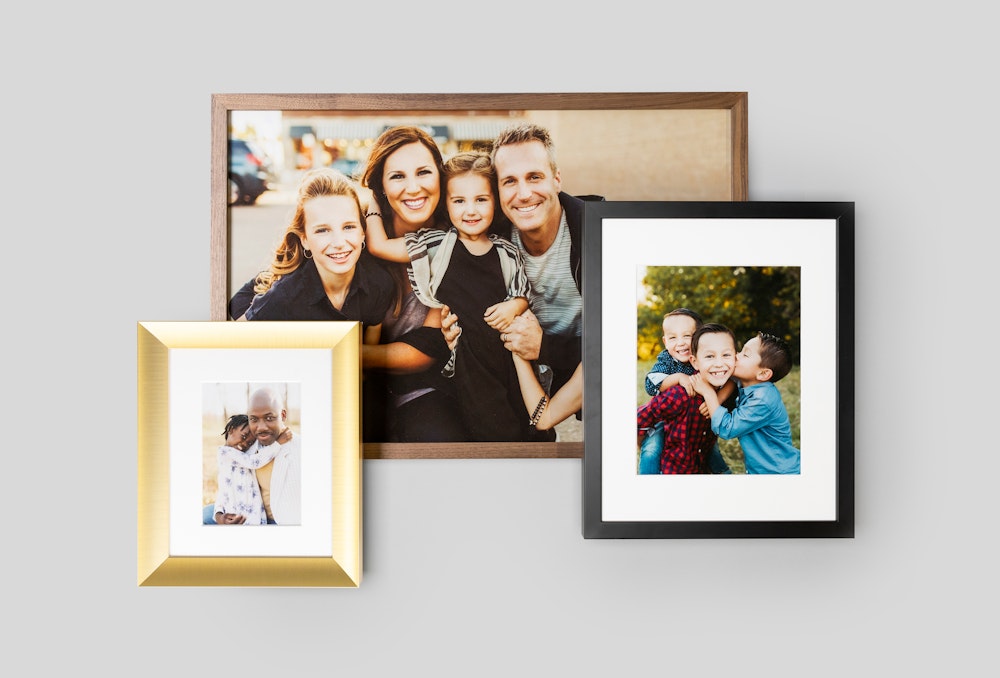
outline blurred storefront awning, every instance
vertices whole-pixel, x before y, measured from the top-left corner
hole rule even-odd
[[[331,122],[322,122],[312,125],[292,125],[289,129],[289,136],[294,139],[301,138],[307,134],[311,134],[319,140],[332,139],[342,139],[355,140],[374,139],[391,126],[362,121],[333,121]],[[502,120],[486,121],[460,121],[450,125],[435,125],[412,123],[424,130],[440,143],[450,140],[459,141],[491,141],[510,123]]]
[[[456,123],[451,126],[452,134],[452,139],[459,141],[469,141],[492,140],[511,123],[504,121],[471,121]]]
[[[316,128],[316,136],[320,139],[373,139],[377,137],[381,131],[380,125],[363,122],[335,122],[327,124],[319,124]]]
[[[438,142],[441,143],[445,142],[451,138],[448,125],[434,125],[415,123],[408,123],[413,126],[418,127],[423,130]],[[385,131],[396,125],[383,125],[380,130],[380,133]]]
[[[315,131],[312,126],[304,125],[292,125],[289,130],[289,136],[294,139],[300,139],[309,133],[315,136]]]

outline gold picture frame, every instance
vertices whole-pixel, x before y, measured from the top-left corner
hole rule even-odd
[[[357,587],[361,582],[362,470],[360,423],[360,322],[264,323],[139,322],[137,329],[138,497],[138,586]],[[206,383],[226,381],[267,382],[300,382],[302,394],[302,462],[301,519],[297,524],[250,527],[203,525],[199,509],[202,480],[202,407],[198,394]]]
[[[608,200],[676,200],[743,201],[748,199],[747,92],[644,93],[369,94],[213,94],[211,98],[211,154],[210,317],[214,322],[228,319],[227,303],[234,290],[261,270],[258,251],[264,253],[259,241],[253,246],[254,263],[245,263],[239,238],[246,238],[243,227],[234,228],[232,214],[247,215],[256,207],[231,205],[228,144],[234,115],[250,112],[275,112],[283,116],[282,138],[274,143],[285,149],[286,164],[296,164],[300,151],[309,150],[311,167],[326,163],[311,156],[313,149],[323,153],[325,135],[367,135],[392,124],[419,124],[435,131],[474,127],[484,128],[506,119],[536,121],[552,130],[563,176],[563,189],[575,195],[598,196]],[[561,443],[363,443],[364,458],[583,458],[583,425],[575,420],[575,427],[565,421],[569,434],[557,427]],[[312,129],[314,146],[303,150],[293,130]],[[278,239],[283,224],[275,223],[276,233],[267,239]]]

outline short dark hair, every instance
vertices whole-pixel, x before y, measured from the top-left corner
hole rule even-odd
[[[232,430],[248,424],[248,416],[245,414],[237,414],[230,417],[222,433],[223,437],[227,437]]]
[[[673,316],[683,315],[692,318],[696,324],[696,329],[701,327],[704,323],[703,318],[696,312],[690,309],[683,307],[679,307],[665,314],[663,319]]]
[[[786,341],[779,337],[763,332],[758,332],[757,337],[760,341],[760,366],[772,370],[771,382],[777,382],[788,374],[792,364],[790,347]]]
[[[698,345],[701,337],[706,334],[713,334],[717,333],[728,334],[732,339],[735,350],[736,341],[734,332],[726,326],[718,323],[707,323],[699,327],[692,336],[691,345],[691,350],[693,354],[697,356]]]

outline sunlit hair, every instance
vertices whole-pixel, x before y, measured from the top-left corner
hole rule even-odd
[[[496,181],[496,172],[489,155],[483,152],[471,151],[457,154],[449,159],[444,165],[443,174],[446,182],[452,178],[470,173],[483,177],[492,183]]]
[[[731,338],[735,350],[736,342],[735,335],[733,331],[724,325],[717,323],[706,323],[696,330],[692,337],[691,344],[691,350],[694,355],[697,356],[699,342],[701,337],[706,334],[727,334]]]
[[[758,332],[757,337],[760,342],[760,366],[772,370],[770,382],[777,382],[788,374],[792,366],[791,351],[786,341],[776,336],[763,332]]]
[[[472,151],[460,153],[450,158],[445,164],[443,169],[444,183],[446,187],[451,179],[468,174],[472,174],[484,178],[490,187],[495,204],[498,200],[496,181],[496,172],[489,155],[483,152]]]
[[[365,169],[361,178],[361,184],[371,190],[377,205],[387,237],[394,238],[400,236],[395,231],[393,215],[384,188],[384,169],[389,156],[402,147],[414,143],[419,143],[429,150],[437,168],[440,184],[439,196],[444,194],[444,164],[441,152],[431,136],[421,128],[414,126],[396,126],[385,130],[375,141],[369,154]],[[401,310],[403,296],[412,292],[404,266],[389,266],[387,268],[396,283],[396,301],[393,312],[393,316],[398,316]],[[447,223],[443,207],[443,202],[440,198],[434,209],[433,220],[437,223]]]
[[[703,318],[696,312],[687,308],[682,307],[673,310],[665,314],[663,319],[665,320],[670,317],[675,316],[687,316],[694,320],[696,329],[700,328],[704,323]]]
[[[308,171],[303,177],[299,185],[294,213],[282,239],[275,251],[269,270],[260,273],[256,279],[254,289],[255,293],[260,294],[266,293],[278,279],[298,269],[306,260],[301,240],[305,235],[305,222],[304,207],[307,202],[315,198],[331,196],[346,196],[351,198],[357,207],[360,224],[364,230],[366,225],[355,185],[344,175],[338,171],[330,168],[320,168]]]
[[[499,205],[496,170],[489,155],[482,151],[471,151],[457,154],[449,159],[445,164],[443,172],[445,187],[452,178],[470,174],[483,177],[489,184],[494,205]],[[502,210],[496,209],[488,231],[489,233],[509,239],[511,224]]]
[[[361,184],[371,190],[378,204],[386,234],[389,238],[397,237],[394,227],[392,214],[384,188],[384,169],[389,156],[402,147],[414,143],[419,143],[428,149],[432,156],[442,182],[441,187],[443,189],[444,164],[441,152],[432,137],[421,128],[413,126],[396,126],[386,130],[376,139],[369,154],[366,166],[361,178]],[[440,200],[433,213],[437,219],[442,216]]]
[[[536,124],[530,123],[520,123],[505,129],[494,139],[490,156],[494,164],[498,149],[504,146],[535,141],[542,143],[548,155],[551,169],[554,174],[558,170],[554,145],[550,134],[547,129]]]
[[[228,438],[229,434],[235,429],[239,428],[249,423],[248,416],[245,414],[237,414],[232,416],[231,416],[225,426],[223,433],[222,432],[223,437]]]

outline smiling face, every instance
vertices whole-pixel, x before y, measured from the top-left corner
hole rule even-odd
[[[733,374],[736,361],[736,353],[735,344],[730,334],[723,332],[707,332],[700,336],[695,354],[691,356],[691,365],[697,369],[704,379],[717,389],[722,387]]]
[[[315,197],[303,204],[305,234],[301,238],[303,248],[310,252],[322,276],[342,276],[352,272],[361,254],[364,236],[357,204],[353,198],[341,195]]]
[[[398,233],[411,232],[429,224],[440,201],[440,175],[433,156],[428,148],[419,142],[413,142],[402,146],[387,157],[383,170],[382,185],[390,207],[394,214],[393,223]]]
[[[494,159],[498,180],[500,203],[503,211],[517,229],[526,235],[533,234],[542,237],[549,234],[554,238],[559,226],[562,210],[559,200],[561,181],[559,172],[553,169],[551,160],[542,142],[533,140],[527,142],[505,145],[496,150]]]
[[[486,232],[493,220],[494,212],[494,204],[492,188],[486,177],[471,173],[467,173],[450,178],[447,183],[447,207],[450,221],[465,239],[477,239]]]
[[[668,315],[663,321],[663,343],[669,354],[678,362],[685,363],[689,362],[691,355],[691,340],[697,328],[696,320],[688,315]]]
[[[268,446],[276,441],[284,428],[286,413],[279,405],[276,398],[267,390],[260,390],[253,393],[250,399],[248,412],[249,426],[251,432],[261,446]]]
[[[251,436],[250,430],[247,424],[233,427],[226,436],[226,445],[244,451],[249,447]]]

